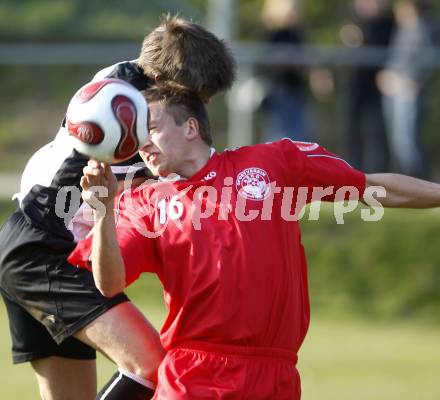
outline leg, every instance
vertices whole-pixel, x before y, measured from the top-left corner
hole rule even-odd
[[[404,173],[414,176],[420,176],[423,169],[421,156],[417,144],[416,137],[417,105],[415,99],[399,98],[395,100],[396,104],[396,121],[395,119],[396,131],[394,133],[396,137],[396,147],[398,150],[398,158],[401,167]]]
[[[95,399],[97,389],[96,374],[96,365],[95,360],[78,360],[70,359],[54,356],[30,362],[36,375],[42,400],[75,400],[79,399],[86,400],[91,400]]]
[[[415,136],[417,115],[416,108],[417,107],[413,100],[395,96],[387,96],[385,99],[385,108],[388,120],[388,129],[390,136],[390,143],[394,159],[398,162],[400,169],[403,173],[415,176],[420,176],[423,169],[423,163],[421,154],[418,148]]]
[[[85,327],[77,332],[74,337],[95,348],[107,356],[118,365],[119,368],[145,379],[155,382],[157,381],[157,370],[165,353],[160,343],[158,333],[147,320],[143,315],[132,303],[127,301],[112,308],[100,316]]]
[[[143,400],[150,399],[154,396],[155,390],[147,382],[147,386],[136,376],[127,372],[117,371],[112,377],[103,389],[98,394],[96,398],[98,400],[123,400],[127,399],[136,400]]]

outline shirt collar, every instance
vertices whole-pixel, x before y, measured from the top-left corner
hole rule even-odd
[[[171,182],[184,181],[189,179],[193,180],[193,177],[199,176],[200,172],[205,170],[206,166],[209,164],[213,157],[216,153],[216,149],[212,147],[210,149],[210,158],[204,167],[203,167],[190,178],[186,178],[179,175],[180,174],[172,173],[165,177],[158,176],[158,180],[161,182]]]

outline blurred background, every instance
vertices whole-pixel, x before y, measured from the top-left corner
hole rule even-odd
[[[10,196],[18,189],[20,174],[33,152],[52,139],[62,119],[71,95],[100,69],[116,62],[137,58],[143,36],[157,26],[161,13],[170,12],[202,24],[230,43],[238,62],[238,80],[231,92],[214,98],[209,107],[217,149],[288,137],[296,140],[317,141],[366,172],[393,171],[440,181],[440,117],[439,30],[440,2],[424,0],[208,0],[127,0],[123,2],[111,0],[0,0],[0,223],[15,208]],[[363,222],[358,209],[346,218],[344,225],[337,225],[330,206],[323,209],[319,221],[307,221],[307,212],[302,222],[303,238],[309,261],[312,325],[301,354],[299,366],[303,381],[304,399],[440,399],[440,247],[437,243],[440,211],[387,211],[380,222]],[[4,306],[0,306],[0,399],[38,399],[36,384],[29,365],[11,366],[10,343]],[[160,286],[154,277],[146,276],[129,291],[134,300],[159,328],[164,316]],[[102,384],[114,369],[109,361],[99,358],[99,376]]]

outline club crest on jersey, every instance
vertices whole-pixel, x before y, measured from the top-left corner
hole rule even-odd
[[[268,197],[270,193],[270,183],[269,178],[267,172],[260,168],[252,167],[244,170],[239,173],[236,179],[235,185],[238,192],[241,196],[247,199],[261,201]]]

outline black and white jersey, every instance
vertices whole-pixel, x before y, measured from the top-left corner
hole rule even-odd
[[[107,78],[115,78],[123,80],[131,84],[139,90],[144,90],[148,88],[152,83],[150,79],[145,75],[143,69],[137,64],[137,60],[130,61],[124,61],[113,65],[103,69],[96,73],[92,81],[95,81]]]
[[[69,187],[72,195],[80,192],[80,180],[83,168],[87,164],[88,158],[75,151],[73,147],[73,143],[65,127],[61,126],[54,140],[41,148],[30,158],[21,177],[20,192],[13,196],[19,201],[19,207],[28,219],[37,227],[72,241],[73,237],[67,226],[74,214],[80,205],[81,199],[72,199],[67,195],[59,192]],[[142,68],[137,65],[137,60],[121,62],[99,71],[91,81],[95,81],[107,78],[118,78],[128,82],[140,90],[147,89],[152,82],[144,75]]]
[[[44,324],[52,336],[57,341],[72,333],[71,327],[81,328],[80,320],[86,324],[90,310],[99,310],[104,299],[97,290],[90,274],[67,265],[67,257],[75,246],[75,238],[80,238],[87,234],[94,221],[85,218],[86,205],[81,206],[80,178],[89,158],[75,151],[72,140],[65,127],[61,126],[53,141],[42,147],[30,158],[22,175],[20,190],[15,196],[19,203],[19,207],[0,228],[0,291],[40,322]],[[138,89],[148,88],[149,82],[135,61],[118,63],[97,73],[93,79],[98,80],[107,77],[119,78],[131,83]],[[46,315],[57,316],[56,323],[47,325]],[[72,325],[66,326],[66,320],[72,321]],[[73,229],[73,224],[76,220],[77,230]],[[62,305],[64,300],[69,306]]]

